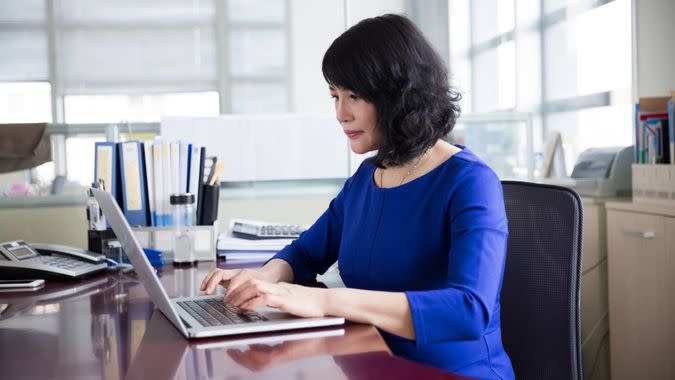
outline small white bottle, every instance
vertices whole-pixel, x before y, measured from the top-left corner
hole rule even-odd
[[[190,193],[174,194],[170,195],[170,201],[175,232],[174,239],[173,250],[174,257],[173,261],[177,264],[191,264],[195,262],[193,234],[192,228],[195,224],[195,218],[194,195]]]

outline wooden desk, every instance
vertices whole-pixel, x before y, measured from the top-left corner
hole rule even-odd
[[[455,375],[393,356],[375,327],[359,324],[222,338],[186,340],[150,301],[144,288],[135,276],[116,273],[102,273],[86,279],[64,282],[50,282],[38,291],[0,292],[0,353],[3,378],[128,379],[208,378],[229,379],[255,378],[335,379],[408,378],[442,379],[458,379]],[[213,263],[202,263],[196,268],[175,268],[170,264],[161,269],[160,279],[170,297],[199,295],[198,285]],[[222,261],[219,266],[228,267]]]

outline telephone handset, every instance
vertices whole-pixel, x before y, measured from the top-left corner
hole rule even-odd
[[[103,270],[107,267],[104,256],[96,253],[62,245],[37,243],[29,244],[21,240],[0,243],[0,278],[6,279],[23,278],[55,278],[68,279],[77,278]]]

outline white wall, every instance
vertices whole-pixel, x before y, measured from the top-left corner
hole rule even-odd
[[[338,37],[344,30],[344,1],[336,0],[323,0],[319,1],[307,0],[290,0],[289,29],[290,67],[291,86],[292,98],[290,104],[290,112],[307,113],[334,113],[333,107],[321,69],[321,63],[324,54],[334,39]]]
[[[341,0],[323,0],[319,1],[305,0],[290,0],[289,24],[290,28],[289,33],[291,92],[290,111],[302,113],[335,113],[329,96],[327,87],[321,71],[321,64],[324,53],[330,45],[346,28],[355,24],[362,19],[389,13],[404,13],[404,0],[375,0],[363,1]]]
[[[675,0],[633,0],[632,6],[633,32],[633,98],[653,96],[668,96],[671,90],[675,91]]]
[[[347,22],[348,26],[354,25],[363,19],[377,16],[388,13],[402,14],[405,9],[405,4],[404,0],[370,0],[366,1],[352,0],[346,0],[347,16]]]

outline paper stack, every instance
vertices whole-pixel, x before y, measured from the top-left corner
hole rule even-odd
[[[252,240],[235,237],[232,234],[232,227],[236,221],[240,221],[257,224],[274,224],[271,223],[238,219],[231,219],[229,229],[218,237],[217,246],[217,253],[219,257],[224,257],[229,261],[250,261],[255,262],[268,260],[287,245],[291,243],[294,239],[285,238]]]

